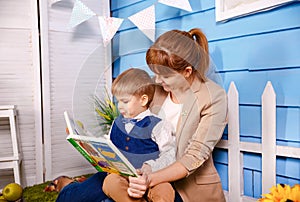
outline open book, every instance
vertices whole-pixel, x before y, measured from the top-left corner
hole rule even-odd
[[[107,135],[102,137],[95,137],[87,136],[88,131],[84,130],[82,127],[82,125],[70,118],[67,112],[64,112],[64,116],[67,124],[68,134],[67,139],[96,169],[101,172],[116,173],[125,176],[137,176],[136,170],[133,166],[127,159],[111,141]]]

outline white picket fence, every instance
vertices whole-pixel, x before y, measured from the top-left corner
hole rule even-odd
[[[300,148],[283,146],[276,145],[276,95],[270,80],[266,85],[263,93],[261,97],[262,115],[262,129],[261,134],[262,138],[261,143],[244,142],[240,141],[239,95],[234,82],[231,82],[228,92],[228,140],[221,140],[217,146],[218,148],[227,149],[228,151],[228,192],[225,192],[226,196],[228,202],[250,202],[257,201],[257,199],[245,196],[243,192],[244,188],[243,171],[243,152],[257,153],[262,155],[262,193],[269,193],[272,186],[276,185],[276,156],[296,158],[300,158]]]

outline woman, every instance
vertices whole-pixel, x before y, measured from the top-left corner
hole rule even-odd
[[[142,198],[148,188],[164,182],[172,182],[174,188],[176,192],[176,197],[175,201],[196,202],[206,202],[210,201],[219,202],[224,202],[225,198],[219,176],[215,168],[212,157],[212,151],[222,136],[225,125],[226,127],[227,107],[226,93],[222,88],[212,81],[206,78],[206,73],[209,66],[208,43],[206,37],[200,29],[191,29],[189,32],[174,30],[162,34],[148,50],[146,56],[147,63],[150,68],[155,74],[155,81],[162,86],[163,90],[157,90],[155,97],[152,103],[152,111],[163,115],[176,126],[176,133],[177,147],[176,162],[161,170],[147,174],[141,172],[141,176],[137,178],[129,177],[129,187],[126,192],[133,198]]]
[[[137,177],[129,177],[129,187],[121,185],[124,181],[109,178],[117,175],[109,175],[104,181],[121,194],[129,194],[133,201],[144,201],[143,197],[148,189],[148,188],[164,182],[171,182],[175,190],[175,201],[196,202],[224,202],[225,200],[219,176],[214,166],[212,156],[212,151],[222,136],[224,128],[226,124],[227,106],[226,93],[221,87],[206,77],[206,73],[209,66],[208,45],[207,39],[201,30],[192,28],[189,32],[174,30],[162,34],[148,50],[146,56],[147,63],[156,76],[155,81],[163,87],[158,89],[151,104],[152,112],[156,112],[163,116],[173,123],[176,134],[177,147],[176,162],[165,168],[151,173],[141,172],[141,176]]]

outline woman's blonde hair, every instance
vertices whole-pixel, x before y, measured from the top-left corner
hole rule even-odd
[[[155,90],[155,86],[153,81],[147,72],[141,69],[134,68],[130,68],[122,73],[113,81],[112,86],[112,94],[115,96],[123,95],[126,94],[136,96],[140,96],[144,95],[144,94],[148,96],[148,103],[147,108],[153,99],[154,94]]]
[[[206,73],[208,69],[209,65],[209,57],[208,42],[206,37],[202,31],[198,28],[194,28],[187,32],[186,31],[174,30],[169,31],[161,35],[148,50],[146,54],[146,61],[150,69],[154,72],[158,74],[162,74],[168,71],[165,67],[171,68],[177,72],[183,71],[186,67],[191,66],[193,70],[193,75],[196,75],[202,82],[206,81]]]

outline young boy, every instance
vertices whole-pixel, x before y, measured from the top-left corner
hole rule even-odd
[[[148,108],[154,96],[155,88],[153,81],[145,71],[140,69],[132,68],[117,76],[112,85],[112,93],[118,101],[118,108],[121,115],[115,119],[111,129],[110,138],[114,144],[118,147],[133,165],[136,168],[148,172],[153,172],[169,165],[175,161],[175,138],[172,134],[173,129],[170,123],[159,118],[150,112]],[[116,201],[120,201],[124,202],[129,201],[174,201],[175,193],[170,183],[163,183],[149,189],[144,199],[138,199],[132,198],[127,194],[128,182],[126,178],[115,174],[109,174],[104,181],[102,189],[106,195]],[[125,182],[125,186],[120,187],[120,182]]]

